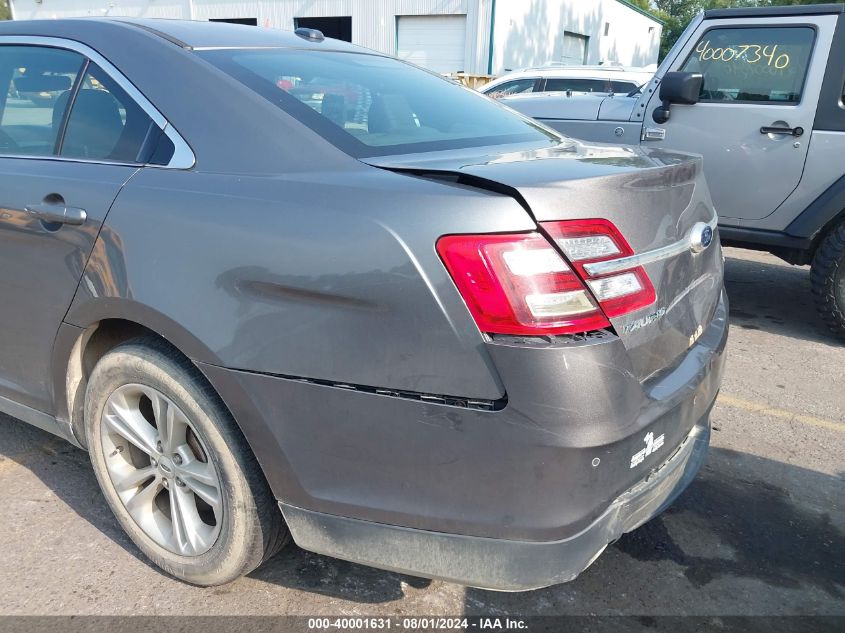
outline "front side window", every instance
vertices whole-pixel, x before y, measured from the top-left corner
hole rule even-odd
[[[532,92],[536,83],[536,78],[524,78],[503,83],[489,90],[482,91],[489,96],[495,98],[499,98],[515,94],[526,93]]]
[[[479,94],[398,60],[376,55],[327,51],[316,52],[287,49],[223,49],[197,52],[202,57],[284,110],[351,156],[361,157],[533,141],[560,142],[558,137]]]
[[[611,81],[612,92],[619,94],[628,94],[639,89],[640,85],[634,82],[620,81]]]
[[[792,27],[714,28],[704,33],[681,69],[687,72],[700,72],[705,76],[699,99],[705,102],[758,102],[780,104],[796,104],[800,101],[816,33],[812,27],[796,26]]]
[[[0,102],[2,109],[0,116],[0,153],[25,156],[41,156],[54,154],[67,105],[67,98],[85,62],[85,58],[75,52],[53,48],[34,46],[2,45],[0,49]]]
[[[92,62],[83,78],[73,103],[64,137],[61,143],[60,155],[64,157],[125,162],[136,162],[153,122],[140,106],[109,76]]]

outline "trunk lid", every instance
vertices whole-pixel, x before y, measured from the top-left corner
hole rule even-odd
[[[650,306],[610,320],[625,345],[640,380],[645,380],[676,364],[710,322],[718,304],[722,288],[723,265],[717,235],[713,235],[712,244],[695,254],[690,246],[690,237],[705,224],[715,230],[715,214],[703,176],[701,158],[693,155],[631,147],[589,145],[569,140],[554,147],[503,152],[501,148],[477,148],[422,154],[370,158],[365,161],[374,166],[436,177],[455,177],[460,182],[508,193],[519,199],[537,222],[579,219],[604,218],[613,222],[638,256],[662,255],[643,265],[656,291],[656,302]]]

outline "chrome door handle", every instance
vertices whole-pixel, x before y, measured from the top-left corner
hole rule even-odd
[[[43,222],[73,225],[83,225],[87,219],[87,214],[85,210],[80,208],[63,206],[59,204],[51,204],[41,203],[26,206],[26,210]]]
[[[797,138],[804,134],[804,128],[800,127],[791,128],[787,127],[781,127],[765,126],[760,128],[760,134],[779,134],[790,135]]]

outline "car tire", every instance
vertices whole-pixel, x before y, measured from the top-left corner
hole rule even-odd
[[[85,401],[86,437],[95,474],[106,499],[119,522],[137,547],[162,570],[188,583],[204,586],[226,584],[249,572],[282,548],[289,538],[281,513],[255,458],[225,406],[194,365],[164,342],[149,336],[124,343],[105,354],[95,365],[88,382]]]
[[[834,333],[841,337],[845,338],[845,221],[836,227],[824,238],[816,252],[812,262],[811,271],[811,283],[818,310],[823,320]]]

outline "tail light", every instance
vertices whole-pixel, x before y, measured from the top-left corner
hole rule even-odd
[[[608,318],[638,309],[654,301],[654,290],[642,267],[600,277],[590,277],[584,270],[585,264],[633,255],[630,247],[611,223],[599,220],[544,223],[543,227],[572,262],[572,267],[541,233],[462,235],[444,236],[437,242],[437,249],[481,332],[523,335],[547,335],[581,332],[609,327]]]
[[[642,266],[631,266],[606,275],[595,276],[588,273],[589,264],[625,258],[635,254],[628,243],[611,222],[601,219],[569,221],[542,223],[542,227],[557,244],[587,284],[608,318],[617,317],[646,307],[654,303],[656,296],[654,288]]]

